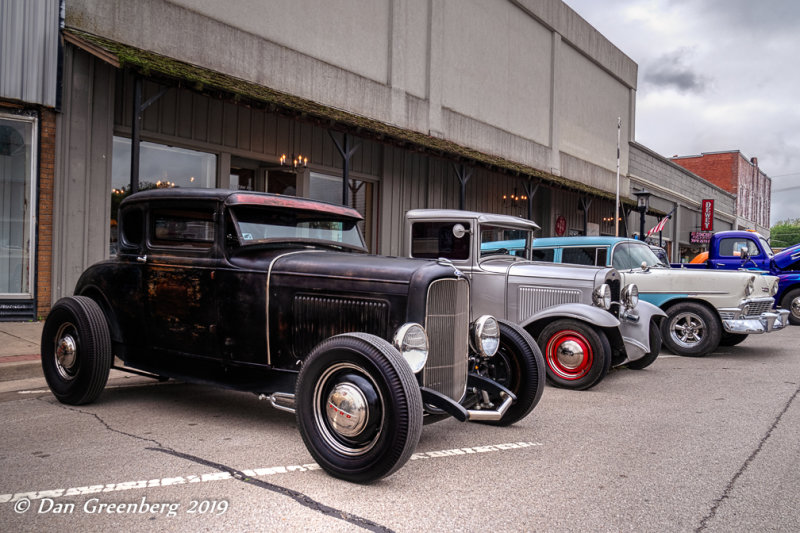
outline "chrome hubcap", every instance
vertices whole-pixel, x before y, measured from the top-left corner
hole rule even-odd
[[[76,376],[77,370],[77,341],[74,335],[74,325],[67,323],[61,326],[56,336],[55,357],[56,367],[58,372],[61,377],[67,380],[71,380]]]
[[[339,383],[332,390],[328,398],[326,415],[331,428],[338,433],[346,437],[355,437],[364,429],[369,415],[367,400],[363,392],[351,383]]]
[[[692,313],[681,313],[674,318],[671,323],[670,333],[674,342],[683,347],[691,347],[703,341],[706,327],[703,321],[696,315]]]
[[[584,351],[579,343],[571,339],[560,344],[557,349],[557,356],[559,364],[565,368],[570,369],[578,368],[583,363],[585,355]]]
[[[800,319],[800,297],[797,297],[792,300],[790,308],[791,313],[795,318]]]

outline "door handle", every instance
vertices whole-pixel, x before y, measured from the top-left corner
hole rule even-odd
[[[147,261],[147,255],[143,255],[145,256],[139,256],[137,257],[137,261],[141,263],[146,263]]]

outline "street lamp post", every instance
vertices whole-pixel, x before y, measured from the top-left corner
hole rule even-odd
[[[637,197],[637,210],[640,214],[640,224],[639,239],[644,241],[645,222],[646,214],[649,204],[649,200],[651,193],[644,189],[633,194]]]

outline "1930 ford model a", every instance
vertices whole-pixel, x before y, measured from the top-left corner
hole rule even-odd
[[[391,474],[408,460],[418,442],[424,417],[440,418],[444,416],[499,425],[511,424],[529,414],[541,397],[545,376],[541,353],[529,335],[516,325],[485,315],[470,323],[469,284],[451,264],[367,255],[357,224],[362,217],[353,209],[293,197],[215,190],[175,189],[140,192],[122,202],[119,215],[119,251],[116,258],[90,266],[82,275],[72,296],[57,301],[47,319],[42,334],[42,366],[53,395],[66,404],[94,402],[103,390],[115,355],[125,363],[121,370],[135,369],[159,376],[212,384],[265,395],[275,407],[295,412],[301,434],[313,458],[332,476],[363,483]]]

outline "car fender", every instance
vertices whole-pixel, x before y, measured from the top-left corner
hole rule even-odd
[[[526,318],[526,319],[519,324],[526,329],[543,321],[549,322],[557,318],[570,318],[580,320],[588,323],[596,327],[605,328],[618,328],[621,322],[609,312],[600,308],[579,303],[568,303],[554,306],[543,309]]]

